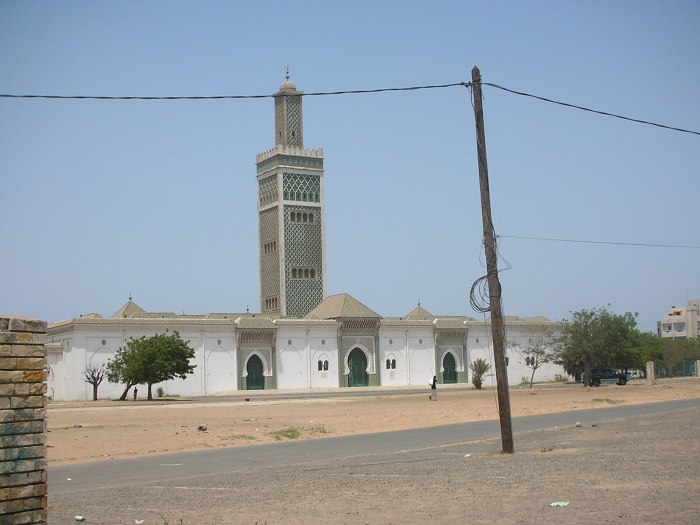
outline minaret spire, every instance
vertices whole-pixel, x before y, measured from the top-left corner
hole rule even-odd
[[[275,101],[275,143],[286,148],[290,146],[303,149],[303,126],[302,93],[298,91],[294,83],[290,81],[289,67],[287,65],[286,74],[286,80],[282,84],[278,92],[274,95]]]

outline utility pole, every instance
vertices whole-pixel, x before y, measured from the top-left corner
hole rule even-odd
[[[483,241],[485,249],[491,318],[492,337],[493,345],[498,397],[498,403],[502,442],[502,452],[507,453],[514,453],[511,418],[504,339],[505,332],[501,307],[501,288],[498,275],[496,242],[491,213],[488,173],[482,102],[481,77],[479,70],[476,66],[472,70],[472,83],[473,105],[476,124],[477,150],[483,225]]]

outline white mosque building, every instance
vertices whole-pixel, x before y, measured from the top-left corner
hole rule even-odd
[[[212,313],[204,315],[179,315],[168,312],[146,312],[131,300],[110,317],[90,314],[48,325],[49,394],[54,400],[73,401],[92,399],[92,386],[85,382],[84,372],[88,367],[103,365],[132,338],[177,331],[195,352],[193,375],[153,386],[168,395],[209,396],[240,390],[310,390],[373,386],[377,387],[426,386],[435,374],[440,383],[469,383],[469,363],[480,357],[492,363],[491,323],[464,316],[435,316],[419,305],[400,319],[381,316],[348,294],[326,296],[326,259],[323,151],[303,148],[302,94],[288,78],[275,95],[275,147],[257,156],[260,293],[260,313]],[[505,317],[508,344],[507,361],[509,384],[516,385],[533,372],[516,349],[526,347],[544,326],[556,335],[562,324],[542,318]],[[554,380],[556,376],[566,376],[560,365],[546,364],[537,370],[535,381]],[[124,386],[104,382],[99,387],[100,398],[118,398]]]

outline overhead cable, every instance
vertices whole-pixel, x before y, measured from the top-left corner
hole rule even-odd
[[[620,242],[602,241],[584,240],[537,237],[521,236],[503,235],[499,235],[498,238],[507,238],[544,241],[560,242],[581,243],[596,244],[613,245],[632,246],[649,247],[672,248],[700,249],[700,246],[688,245],[676,245],[662,244],[642,243]]]
[[[17,99],[47,99],[80,100],[98,100],[115,101],[119,100],[130,101],[136,100],[149,101],[204,100],[231,100],[275,98],[275,94],[259,95],[224,95],[202,96],[105,96],[83,95],[43,95],[13,94],[0,94],[0,98]],[[700,136],[700,132],[671,126],[640,119],[633,118],[547,98],[507,88],[493,83],[481,82],[482,86],[487,86],[502,90],[506,92],[588,112],[661,128]],[[348,90],[306,93],[300,92],[293,95],[298,96],[324,96],[358,94],[369,94],[387,92],[396,92],[446,88],[462,86],[470,90],[473,86],[473,82],[458,82],[446,84],[360,90]]]
[[[591,109],[581,106],[554,100],[539,96],[513,90],[491,83],[482,82],[482,85],[493,87],[510,93],[532,98],[546,102],[576,109],[602,115],[616,118],[638,123],[654,126],[662,128],[691,134],[700,135],[700,132],[684,129],[638,119],[623,116],[603,111]]]

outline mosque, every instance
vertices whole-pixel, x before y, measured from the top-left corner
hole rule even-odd
[[[219,395],[239,390],[281,389],[310,390],[373,386],[377,387],[426,386],[435,374],[440,383],[468,383],[469,364],[479,357],[493,362],[489,322],[463,316],[435,316],[419,305],[402,317],[383,317],[348,294],[327,296],[323,149],[304,149],[302,95],[288,77],[274,96],[275,147],[257,155],[260,292],[260,313],[211,313],[203,315],[180,315],[170,312],[146,312],[131,299],[109,318],[95,313],[51,324],[48,328],[49,395],[55,400],[76,401],[92,399],[92,386],[85,382],[84,370],[106,363],[129,339],[176,331],[195,351],[195,371],[184,380],[176,379],[153,386],[167,395],[196,396]],[[527,347],[536,333],[544,327],[557,334],[562,324],[542,317],[526,318],[506,317],[508,378],[511,385],[519,384],[533,372],[516,349]],[[535,381],[553,380],[566,374],[559,365],[546,364],[536,371]],[[100,398],[119,398],[124,386],[104,381],[99,388]]]

